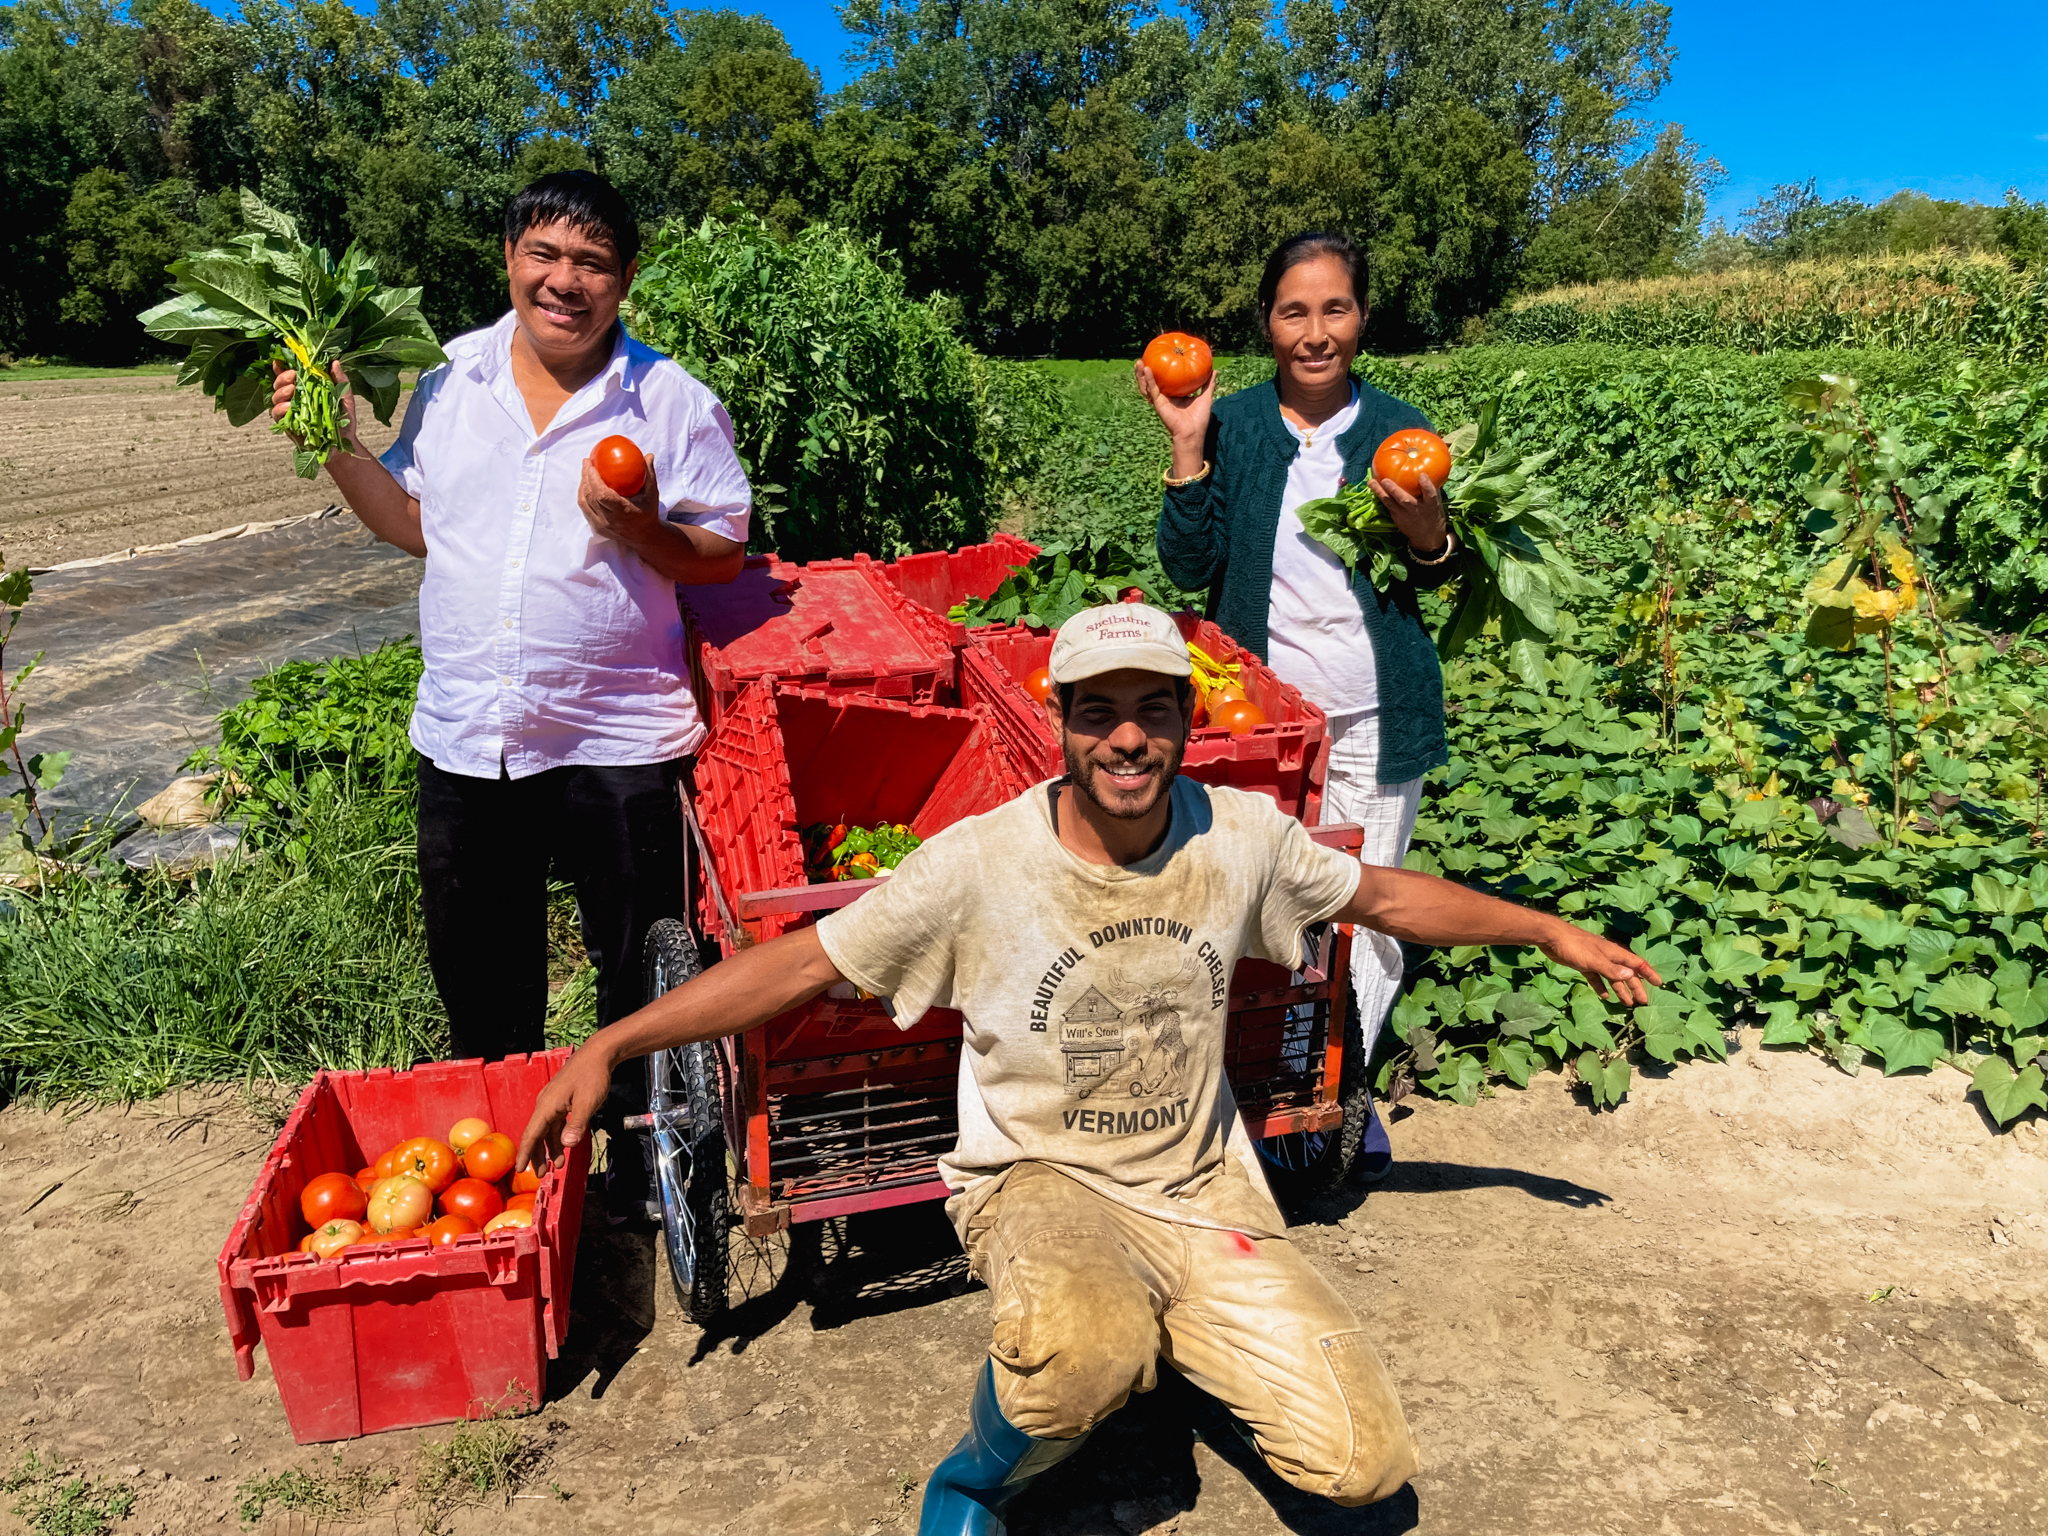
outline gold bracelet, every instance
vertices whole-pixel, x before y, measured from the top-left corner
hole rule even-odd
[[[1415,564],[1431,567],[1439,566],[1448,560],[1457,547],[1454,534],[1447,527],[1443,552],[1434,559],[1426,559],[1410,544],[1410,558]]]
[[[1205,459],[1199,471],[1188,476],[1176,479],[1170,476],[1166,471],[1162,471],[1162,484],[1169,488],[1180,488],[1197,482],[1208,476],[1211,470],[1211,463]]]

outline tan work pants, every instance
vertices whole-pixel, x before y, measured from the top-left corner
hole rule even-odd
[[[1285,1238],[1263,1239],[1156,1219],[1114,1202],[1044,1164],[1019,1163],[969,1224],[968,1258],[992,1295],[994,1383],[999,1406],[1012,1425],[1038,1438],[1074,1438],[1154,1383],[1160,1356],[1231,1409],[1252,1431],[1264,1460],[1290,1484],[1350,1506],[1391,1496],[1418,1471],[1419,1457],[1390,1379],[1351,1309]]]

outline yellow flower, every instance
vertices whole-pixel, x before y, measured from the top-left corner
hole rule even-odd
[[[1901,611],[1900,593],[1895,589],[1878,591],[1867,589],[1854,595],[1854,610],[1860,619],[1870,620],[1882,624],[1889,624],[1895,622]]]

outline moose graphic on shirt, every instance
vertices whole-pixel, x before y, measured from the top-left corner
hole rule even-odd
[[[1190,957],[1169,977],[1131,980],[1120,967],[1111,970],[1100,984],[1090,985],[1060,1018],[1060,1049],[1064,1063],[1064,1087],[1076,1098],[1131,1099],[1180,1094],[1189,1051],[1182,1031],[1182,1015],[1177,1001],[1197,979],[1199,969]]]

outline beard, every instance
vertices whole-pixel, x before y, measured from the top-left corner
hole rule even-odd
[[[1077,749],[1072,735],[1063,735],[1063,755],[1067,774],[1075,789],[1104,814],[1118,820],[1139,820],[1147,816],[1167,793],[1183,762],[1186,744],[1184,739],[1163,753],[1150,750],[1134,755],[1115,753],[1107,762],[1084,757]],[[1123,771],[1148,771],[1154,775],[1145,789],[1134,796],[1099,783],[1104,770],[1112,768]]]

